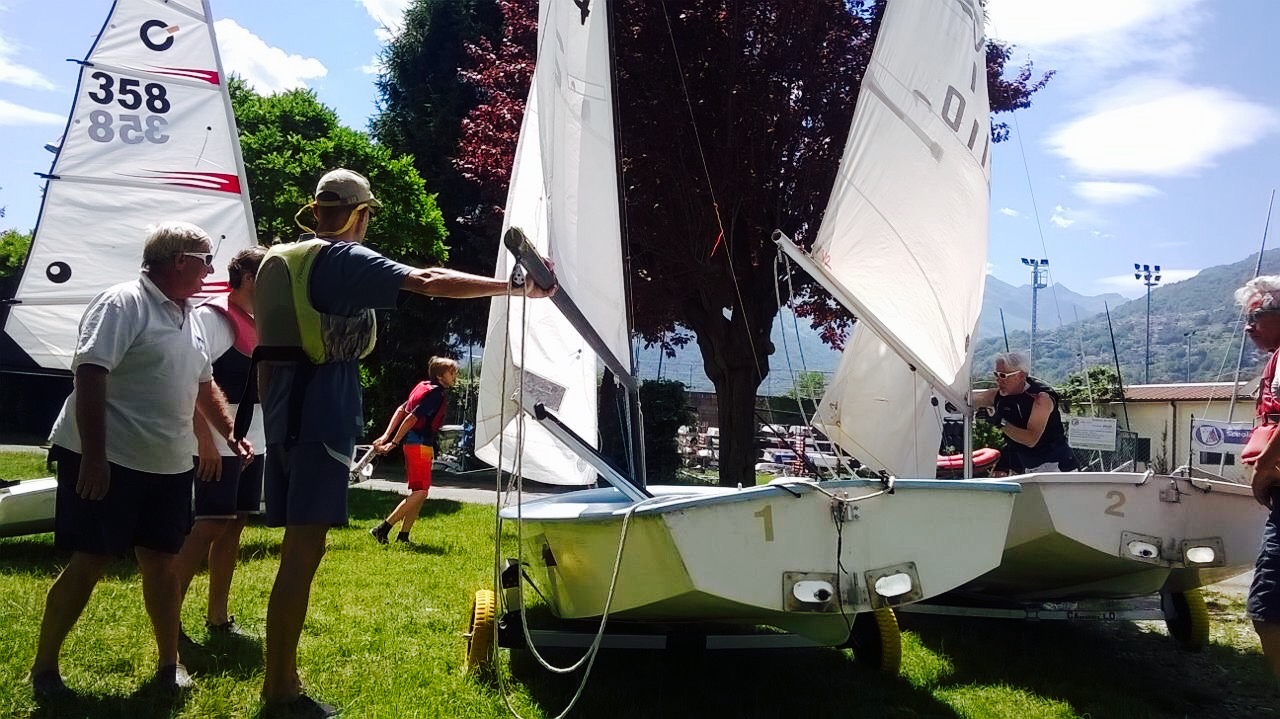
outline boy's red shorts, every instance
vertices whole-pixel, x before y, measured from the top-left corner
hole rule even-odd
[[[422,491],[429,490],[431,486],[432,466],[434,455],[433,449],[430,445],[418,444],[405,444],[402,448],[405,456],[408,487],[411,491]]]

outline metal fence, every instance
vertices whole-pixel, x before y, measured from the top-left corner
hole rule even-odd
[[[1114,451],[1108,451],[1072,449],[1082,471],[1132,471],[1135,467],[1138,456],[1139,437],[1135,431],[1117,430],[1116,447]]]

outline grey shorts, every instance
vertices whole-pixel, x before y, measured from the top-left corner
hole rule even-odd
[[[351,459],[354,448],[354,438],[335,448],[332,443],[300,442],[288,447],[283,444],[269,444],[265,456],[265,478],[266,524],[272,527],[319,524],[333,526],[345,524],[347,520],[347,495]]]

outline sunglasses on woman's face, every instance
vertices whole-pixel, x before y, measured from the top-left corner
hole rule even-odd
[[[1008,372],[994,371],[993,373],[997,379],[1007,379],[1011,377],[1015,376],[1021,373],[1021,371],[1014,371]]]
[[[1271,315],[1280,313],[1280,310],[1276,309],[1257,309],[1249,311],[1246,315],[1246,323],[1249,325],[1256,325],[1260,316]]]

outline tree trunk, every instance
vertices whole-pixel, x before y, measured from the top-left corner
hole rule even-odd
[[[756,394],[761,381],[753,366],[751,368],[733,368],[720,380],[714,382],[716,388],[720,435],[719,466],[721,486],[751,486],[755,484],[755,414]]]
[[[768,332],[772,322],[754,322],[752,332],[745,331],[741,318],[727,319],[717,314],[698,312],[690,325],[695,332],[704,363],[704,370],[716,388],[720,437],[719,458],[720,486],[754,485],[755,448],[754,444],[756,395],[763,378],[768,373],[768,355],[773,351]]]

